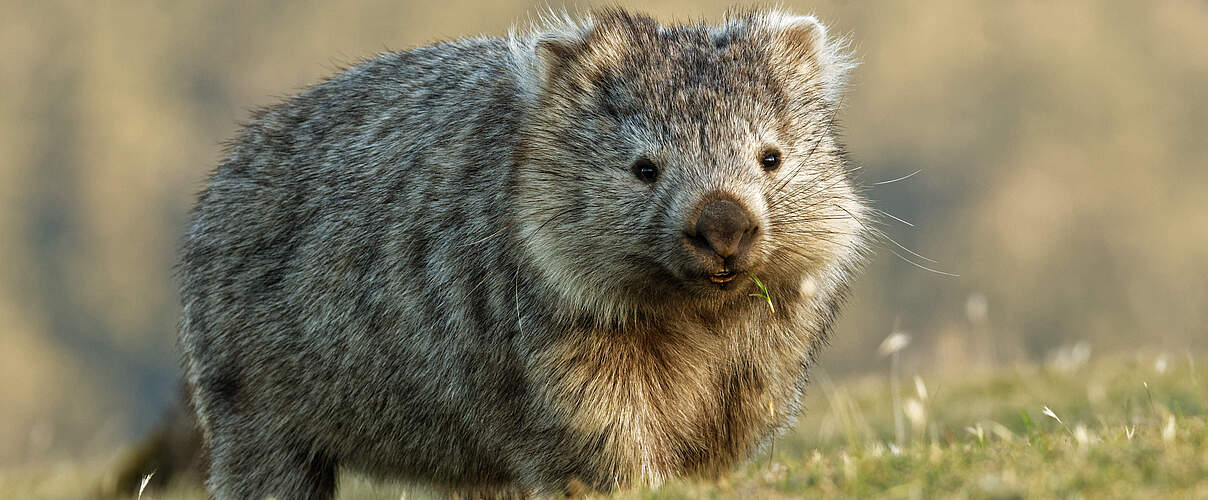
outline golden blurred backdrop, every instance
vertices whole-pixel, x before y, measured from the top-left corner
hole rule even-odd
[[[930,370],[968,370],[1043,359],[1079,342],[1096,352],[1206,350],[1208,339],[1208,3],[1194,0],[1142,2],[936,2],[785,2],[787,9],[818,14],[835,32],[849,34],[860,60],[840,119],[862,183],[877,206],[915,225],[888,222],[883,229],[902,245],[937,262],[926,262],[886,242],[858,282],[823,366],[834,375],[883,368],[874,348],[891,330],[906,331],[914,338],[903,361]],[[465,35],[501,35],[547,8],[586,11],[591,3],[360,0],[343,2],[8,1],[0,23],[0,309],[0,465],[107,451],[151,425],[177,389],[178,358],[174,328],[179,309],[171,276],[175,246],[194,195],[249,111],[275,102],[364,57]],[[730,3],[650,0],[620,3],[669,21],[716,20]],[[960,277],[945,277],[909,264],[894,252]],[[907,180],[877,185],[919,170]]]

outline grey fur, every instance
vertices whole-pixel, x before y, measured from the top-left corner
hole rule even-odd
[[[193,400],[211,455],[210,489],[217,498],[327,498],[334,493],[338,466],[475,495],[560,494],[655,483],[679,475],[714,475],[742,460],[793,421],[810,364],[825,339],[861,252],[866,208],[847,178],[832,122],[849,60],[816,20],[772,11],[733,15],[720,25],[660,26],[647,17],[614,9],[584,19],[556,21],[506,39],[472,38],[378,56],[257,115],[236,140],[201,194],[185,241],[179,273],[185,313],[180,333]],[[724,262],[684,238],[704,202],[722,196],[748,209],[760,230],[749,252]],[[629,167],[641,156],[660,167],[655,183],[639,181]],[[758,155],[772,146],[782,152],[783,166],[765,173]],[[721,286],[705,279],[724,265],[743,274]],[[749,272],[767,284],[775,310],[757,296]]]

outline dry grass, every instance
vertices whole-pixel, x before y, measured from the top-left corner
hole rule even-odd
[[[772,457],[765,453],[721,481],[678,481],[658,489],[620,493],[614,498],[791,498],[808,497],[951,498],[1099,498],[1208,497],[1208,393],[1191,357],[1137,356],[1044,366],[1019,366],[979,375],[915,376],[904,379],[901,404],[894,405],[888,377],[872,377],[835,384],[819,373],[808,403],[811,409],[794,431],[778,440]],[[8,470],[0,474],[0,491],[14,498],[76,498],[90,495],[106,467],[100,461]],[[348,473],[341,479],[342,498],[399,498],[409,492],[401,485],[380,484]],[[197,487],[179,486],[169,491],[148,491],[142,498],[169,499],[205,498]],[[896,444],[894,406],[908,423],[901,447]],[[408,497],[429,496],[411,491]]]
[[[179,311],[171,271],[186,213],[222,148],[250,113],[377,51],[413,47],[456,36],[503,33],[545,7],[579,9],[614,3],[650,12],[663,20],[719,19],[726,7],[778,4],[799,13],[814,12],[838,34],[850,35],[861,62],[838,118],[867,195],[882,209],[917,225],[893,222],[884,228],[895,240],[964,277],[950,280],[914,268],[884,250],[859,281],[825,359],[838,373],[866,371],[879,337],[863,334],[895,323],[915,336],[904,363],[943,365],[1035,359],[1057,345],[1084,338],[1103,351],[1146,347],[1208,351],[1208,280],[1193,278],[1208,275],[1208,159],[1208,5],[1201,1],[924,2],[778,1],[501,0],[289,2],[195,1],[5,2],[0,28],[5,57],[0,73],[0,333],[6,349],[0,350],[0,467],[69,454],[91,456],[151,425],[176,388],[179,358],[174,333]],[[980,304],[980,321],[969,322],[959,305]]]

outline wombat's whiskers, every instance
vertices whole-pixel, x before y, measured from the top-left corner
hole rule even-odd
[[[867,234],[874,236],[876,240],[886,241],[912,256],[926,261],[932,263],[939,263],[935,260],[924,256],[906,247],[879,228],[871,227],[852,215],[852,219],[857,221],[867,232]],[[952,277],[959,277],[959,274],[938,270],[919,263],[903,255],[892,248],[887,248],[889,251],[900,259],[918,268],[940,275]],[[850,214],[846,209],[840,206],[835,206],[838,208]]]
[[[192,214],[180,270],[186,372],[210,451],[210,490],[216,498],[331,498],[341,466],[442,485],[469,496],[560,495],[577,483],[588,493],[726,471],[763,446],[799,412],[802,382],[826,339],[876,223],[851,180],[835,122],[850,58],[816,18],[757,9],[718,24],[663,26],[648,16],[613,8],[579,19],[550,14],[525,33],[454,40],[370,59],[255,116],[231,145]],[[748,295],[757,286],[768,304],[763,308]]]

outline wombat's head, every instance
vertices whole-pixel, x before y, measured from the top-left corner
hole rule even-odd
[[[801,288],[841,284],[860,250],[866,210],[846,176],[833,120],[850,60],[817,20],[773,11],[734,16],[718,26],[696,25],[663,27],[648,17],[610,10],[583,21],[567,21],[527,38],[512,38],[520,82],[533,109],[522,136],[512,188],[521,224],[516,233],[550,286],[562,294],[566,305],[612,322],[636,314],[696,307],[719,311],[760,305],[752,274],[772,289],[772,298],[799,298]]]

